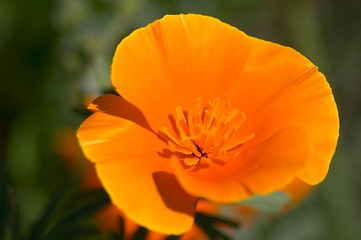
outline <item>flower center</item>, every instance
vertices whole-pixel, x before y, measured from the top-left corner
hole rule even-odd
[[[236,134],[239,129],[245,120],[244,112],[240,112],[236,109],[232,108],[230,102],[222,103],[219,98],[212,99],[202,108],[202,99],[196,99],[194,109],[185,112],[180,106],[176,108],[176,114],[170,118],[173,128],[172,132],[164,126],[160,134],[168,144],[171,150],[185,155],[184,160],[184,164],[189,167],[193,167],[200,164],[208,164],[212,162],[219,164],[224,164],[227,158],[237,156],[243,144],[253,138],[253,133],[242,136]]]

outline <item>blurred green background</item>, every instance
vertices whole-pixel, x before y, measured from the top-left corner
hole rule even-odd
[[[262,222],[250,230],[240,230],[235,233],[235,239],[286,240],[361,240],[361,36],[361,1],[349,0],[213,0],[35,0],[30,2],[17,0],[0,0],[0,105],[1,109],[0,128],[0,239],[21,239],[29,233],[54,198],[60,198],[77,188],[77,168],[69,171],[62,155],[57,149],[56,135],[62,131],[76,129],[84,118],[82,111],[84,96],[93,97],[110,87],[109,68],[115,48],[121,39],[134,30],[168,14],[177,13],[200,13],[216,17],[244,31],[248,34],[295,48],[315,63],[326,76],[332,87],[339,109],[341,128],[339,143],[327,179],[317,188],[315,192],[294,211],[273,221]]]

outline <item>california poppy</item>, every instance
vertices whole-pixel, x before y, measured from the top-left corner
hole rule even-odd
[[[296,178],[313,186],[325,178],[337,143],[339,124],[337,108],[329,85],[324,76],[309,60],[293,49],[252,37],[233,27],[214,18],[195,14],[167,16],[135,31],[119,43],[112,64],[112,83],[121,97],[114,95],[103,95],[93,101],[89,108],[95,111],[79,128],[78,136],[82,149],[89,160],[95,163],[97,173],[113,203],[135,222],[157,232],[168,234],[180,234],[190,229],[194,220],[195,208],[198,198],[221,203],[237,202],[257,194],[267,194],[283,188]]]
[[[68,170],[74,171],[78,174],[80,174],[80,189],[85,190],[100,189],[102,186],[97,176],[93,165],[85,160],[77,143],[75,131],[68,128],[61,128],[56,131],[54,135],[54,148],[64,162]],[[122,213],[117,207],[112,204],[108,204],[95,213],[95,219],[98,227],[104,238],[108,238],[110,233],[111,234],[119,235],[125,239],[133,239],[139,229],[139,226]],[[220,210],[218,205],[205,200],[198,200],[196,208],[196,212],[211,216],[216,216],[219,214]],[[178,238],[181,240],[188,240],[192,239],[203,240],[209,239],[205,231],[198,225],[194,224],[191,229]],[[169,235],[161,234],[156,232],[148,231],[145,238],[147,240],[163,240],[168,239]],[[123,223],[123,232],[119,232],[121,229],[121,220]]]

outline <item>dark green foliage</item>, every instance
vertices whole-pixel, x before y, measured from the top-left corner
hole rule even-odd
[[[110,201],[104,190],[84,192],[80,190],[81,166],[86,160],[79,154],[68,165],[64,156],[55,150],[55,132],[68,128],[75,130],[90,113],[85,107],[83,101],[85,97],[95,97],[103,92],[114,93],[109,76],[111,60],[115,49],[120,40],[134,30],[149,23],[165,14],[193,12],[211,15],[239,28],[248,34],[293,47],[312,60],[326,76],[331,85],[339,108],[341,123],[340,141],[327,178],[310,199],[294,212],[277,219],[262,221],[247,231],[237,231],[234,236],[226,235],[218,229],[219,224],[237,228],[234,222],[217,217],[197,213],[196,222],[212,239],[276,240],[336,240],[340,239],[359,240],[361,233],[361,181],[359,176],[361,167],[361,93],[361,27],[361,2],[353,0],[338,1],[304,0],[280,1],[222,0],[55,0],[20,1],[4,0],[0,2],[0,173],[0,239],[10,240],[27,239],[103,239],[91,217]],[[124,222],[120,221],[120,234],[109,234],[109,239],[124,239]],[[147,230],[140,228],[133,237],[139,239],[147,234]],[[170,236],[166,239],[177,239],[177,236]]]

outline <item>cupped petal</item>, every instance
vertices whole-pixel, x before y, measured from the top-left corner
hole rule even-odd
[[[310,184],[316,184],[323,180],[326,175],[337,144],[339,128],[339,120],[337,108],[331,89],[323,74],[319,72],[316,66],[298,52],[290,48],[258,39],[254,39],[251,53],[243,72],[239,77],[240,81],[233,87],[233,92],[229,92],[232,104],[236,106],[245,113],[247,119],[243,126],[243,131],[253,131],[255,135],[249,145],[256,145],[273,135],[281,129],[291,126],[298,126],[304,128],[307,132],[311,148],[311,155],[310,162],[300,174],[300,179]]]
[[[146,27],[137,30],[123,40],[118,46],[112,63],[112,82],[119,94],[142,110],[147,117],[153,129],[159,129],[169,123],[167,116],[178,106],[188,109],[193,106],[195,98],[201,98],[207,101],[218,97],[224,100],[232,81],[239,80],[233,77],[240,74],[250,53],[251,38],[237,29],[214,18],[200,15],[190,14],[182,15],[168,15],[163,18],[152,23]]]
[[[179,105],[185,110],[190,109],[195,98],[201,98],[206,101],[217,98],[227,101],[244,113],[248,119],[242,128],[241,135],[246,132],[254,132],[255,136],[250,145],[258,144],[284,128],[297,125],[305,128],[308,133],[313,151],[310,162],[298,177],[309,184],[316,184],[323,180],[326,174],[337,143],[339,126],[338,112],[330,87],[325,78],[310,61],[293,49],[248,36],[237,29],[210,17],[188,14],[189,15],[166,16],[143,28],[136,30],[119,44],[112,64],[112,82],[120,94],[142,110],[153,129],[158,130],[169,124],[168,116]]]
[[[131,219],[141,225],[151,230],[168,234],[180,234],[191,228],[194,218],[195,207],[197,199],[189,195],[182,189],[174,176],[168,159],[161,158],[156,152],[163,147],[163,143],[153,133],[130,121],[101,112],[96,112],[82,123],[78,131],[78,137],[86,157],[95,163],[97,174],[113,203]]]
[[[192,195],[218,202],[234,202],[242,200],[257,194],[267,194],[277,190],[281,190],[299,174],[304,168],[308,164],[310,152],[310,148],[307,133],[303,129],[295,127],[291,127],[282,130],[260,144],[247,149],[235,158],[227,160],[224,165],[215,164],[210,163],[208,168],[201,169],[194,171],[188,168],[179,161],[174,161],[173,164],[178,179],[183,188]]]
[[[310,157],[311,149],[307,132],[303,129],[298,127],[289,127],[278,132],[271,137],[260,144],[244,152],[241,157],[245,159],[245,163],[242,172],[236,177],[247,186],[250,191],[256,194],[268,194],[278,190],[282,190],[285,186],[295,179],[310,161]]]

